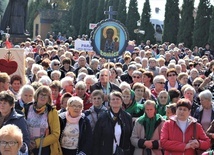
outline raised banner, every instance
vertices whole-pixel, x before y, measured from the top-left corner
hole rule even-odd
[[[75,44],[74,47],[75,49],[80,51],[83,50],[88,51],[92,51],[92,47],[90,41],[85,41],[78,39],[80,40],[75,40]]]
[[[5,72],[10,76],[17,74],[15,75],[19,75],[22,77],[24,84],[25,82],[25,60],[24,51],[23,49],[15,48],[8,49],[2,48],[0,48],[0,72]]]

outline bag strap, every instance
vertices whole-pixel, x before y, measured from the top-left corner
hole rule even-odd
[[[195,123],[194,121],[193,126],[193,139],[196,139],[197,131],[196,121]]]

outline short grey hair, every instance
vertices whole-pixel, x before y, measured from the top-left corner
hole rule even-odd
[[[128,71],[131,70],[137,70],[137,66],[134,64],[132,64],[128,66]]]
[[[198,95],[201,100],[201,98],[208,99],[210,101],[212,101],[212,98],[213,96],[210,90],[205,90],[199,93],[201,94]]]
[[[54,74],[58,74],[60,78],[61,74],[62,73],[58,70],[53,70],[51,73],[51,77],[52,79]]]
[[[92,82],[94,84],[98,82],[98,80],[95,75],[86,75],[84,79],[85,84],[86,82],[86,81],[90,79]]]
[[[75,84],[73,83],[74,81],[74,79],[69,76],[64,77],[61,81],[61,86],[64,90],[65,88],[65,87],[71,84]]]
[[[161,80],[165,80],[163,81],[166,82],[166,78],[162,75],[158,75],[154,77],[153,82],[155,84]]]
[[[130,83],[129,85],[128,83],[124,81],[120,83],[119,87],[120,89],[125,88],[131,89]]]
[[[50,68],[53,69],[54,64],[56,63],[60,64],[60,61],[56,59],[53,59],[50,64]]]
[[[191,86],[189,86],[184,89],[184,95],[187,91],[191,91],[195,94],[196,93],[195,89]]]

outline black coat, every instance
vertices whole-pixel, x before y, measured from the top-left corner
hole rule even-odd
[[[113,151],[114,133],[114,122],[111,115],[110,110],[108,110],[101,115],[96,124],[95,127],[93,135],[93,155],[112,155]],[[133,127],[132,124],[132,119],[130,115],[126,112],[122,110],[120,110],[119,118],[121,121],[121,127],[122,131],[120,141],[120,147],[125,151],[125,155],[130,155],[131,144],[130,139]]]
[[[91,155],[92,141],[92,131],[91,126],[89,121],[85,115],[84,115],[80,118],[79,123],[79,138],[77,154],[82,151],[83,152],[87,155]],[[60,124],[60,139],[62,134],[62,133],[66,125],[67,120],[66,117],[66,112],[64,112],[59,114]]]
[[[96,83],[90,87],[90,91],[91,93],[95,90],[102,90],[102,87],[101,82],[98,82]],[[121,89],[116,85],[112,83],[110,83],[110,92],[114,91],[118,91],[121,92]]]

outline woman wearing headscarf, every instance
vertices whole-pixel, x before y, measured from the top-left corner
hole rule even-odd
[[[202,127],[197,121],[196,119],[190,116],[191,110],[191,102],[187,99],[180,99],[177,104],[176,116],[169,117],[171,118],[166,122],[161,130],[161,140],[160,138],[162,148],[165,150],[164,155],[181,155],[179,154],[188,155],[196,155],[196,149],[205,150],[209,149],[210,145],[210,140],[206,135]]]
[[[95,126],[93,138],[93,143],[94,141],[93,148],[93,155],[110,155],[115,154],[117,150],[121,150],[122,149],[124,153],[124,155],[130,155],[130,149],[131,145],[130,140],[132,129],[132,119],[130,115],[121,109],[122,105],[122,93],[118,92],[119,91],[115,91],[111,93],[110,94],[110,109],[103,113],[98,120]]]
[[[162,150],[160,144],[160,135],[161,129],[163,125],[164,121],[160,114],[156,114],[156,106],[155,102],[151,100],[147,100],[144,105],[145,107],[145,111],[144,115],[138,118],[135,123],[134,128],[132,132],[131,141],[132,145],[135,147],[134,154],[135,155],[162,155]]]
[[[169,97],[168,92],[164,90],[162,91],[158,94],[156,109],[157,109],[157,113],[161,115],[162,116],[166,115],[166,105],[168,105],[170,100]]]

